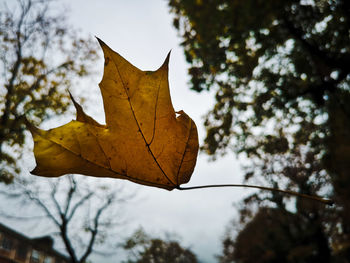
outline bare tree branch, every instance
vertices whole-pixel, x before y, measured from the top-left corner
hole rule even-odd
[[[60,224],[59,222],[51,212],[47,206],[42,202],[42,200],[35,196],[34,196],[33,192],[29,191],[30,190],[25,190],[25,192],[24,192],[28,198],[36,203],[47,215],[57,226],[60,226]]]
[[[67,215],[69,210],[73,194],[76,192],[77,188],[75,179],[71,176],[69,176],[70,187],[67,194],[65,209],[64,214]]]
[[[56,196],[57,189],[58,185],[58,183],[53,183],[52,185],[51,183],[52,189],[51,193],[50,195],[51,199],[55,205],[55,206],[57,210],[57,211],[61,217],[62,221],[63,220],[62,216],[63,214],[60,206],[55,196]]]
[[[120,226],[116,220],[121,223],[120,216],[115,213],[118,209],[111,210],[111,207],[127,201],[124,194],[119,194],[122,190],[118,190],[118,199],[115,190],[118,187],[106,187],[102,184],[93,186],[85,181],[77,178],[63,177],[57,180],[47,179],[42,179],[36,182],[35,180],[28,183],[23,180],[15,180],[16,184],[12,186],[13,191],[0,191],[0,194],[12,201],[20,201],[23,208],[23,211],[19,217],[17,211],[13,213],[9,210],[2,209],[7,212],[3,214],[0,207],[0,216],[5,216],[14,220],[41,219],[43,223],[40,225],[48,227],[45,232],[51,233],[55,232],[55,238],[60,237],[63,245],[69,256],[72,263],[85,263],[91,253],[96,253],[108,255],[114,252],[115,248],[108,238],[117,232],[115,226]],[[33,204],[37,211],[33,212],[33,207],[27,204]]]
[[[107,209],[112,203],[114,199],[114,195],[110,195],[112,196],[109,196],[106,202],[103,206],[99,208],[94,219],[94,224],[93,228],[90,229],[91,237],[90,236],[90,241],[85,252],[82,257],[81,256],[80,263],[81,263],[85,262],[88,256],[91,254],[93,246],[95,242],[96,234],[97,236],[98,231],[100,216],[102,215],[103,211]]]
[[[67,232],[68,230],[68,223],[64,217],[62,223],[59,227],[60,229],[61,237],[65,245],[66,249],[70,256],[71,257],[72,263],[77,263],[79,262],[77,258],[76,254]]]
[[[0,217],[3,217],[7,219],[17,220],[21,221],[26,220],[39,220],[44,218],[48,218],[49,217],[45,214],[46,215],[36,215],[30,216],[14,215],[7,212],[1,210],[0,213]]]
[[[75,204],[67,218],[67,221],[70,221],[74,215],[77,209],[83,205],[83,203],[90,199],[93,195],[93,193],[91,192],[89,193],[80,199],[80,201]]]

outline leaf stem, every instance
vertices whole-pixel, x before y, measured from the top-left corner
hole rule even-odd
[[[259,189],[269,191],[278,192],[308,199],[320,202],[324,204],[330,205],[334,204],[333,200],[327,199],[317,196],[309,195],[292,191],[290,190],[284,190],[276,188],[272,188],[263,186],[252,185],[238,184],[219,184],[217,185],[206,185],[198,186],[184,187],[178,186],[177,189],[180,190],[191,190],[207,188],[236,187],[242,187]]]

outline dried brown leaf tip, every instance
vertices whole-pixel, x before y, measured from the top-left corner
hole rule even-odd
[[[190,117],[182,111],[176,116],[171,100],[168,81],[168,68],[169,54],[161,67],[155,71],[141,71],[111,49],[103,42],[99,40],[104,53],[105,61],[103,80],[99,84],[103,99],[105,113],[106,125],[101,125],[85,113],[82,108],[72,97],[77,113],[77,119],[62,126],[46,131],[35,128],[31,130],[34,140],[34,152],[37,164],[32,173],[39,176],[54,177],[66,174],[75,173],[99,177],[108,177],[126,179],[141,184],[163,188],[171,190],[189,181],[195,166],[198,150],[198,138],[196,125]]]

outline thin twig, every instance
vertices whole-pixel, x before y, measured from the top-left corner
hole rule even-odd
[[[231,187],[239,187],[252,188],[282,193],[300,197],[308,199],[313,200],[329,205],[333,205],[334,201],[329,199],[325,199],[321,197],[317,196],[309,195],[289,190],[284,190],[276,188],[272,188],[268,187],[254,185],[234,184],[220,184],[218,185],[205,185],[201,186],[183,187],[179,186],[175,189],[182,190],[191,190],[207,188]]]

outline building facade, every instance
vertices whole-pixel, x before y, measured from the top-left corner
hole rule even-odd
[[[30,238],[11,229],[0,223],[0,263],[69,263],[69,258],[65,256],[57,251],[53,249],[53,239],[48,236],[37,238]]]

